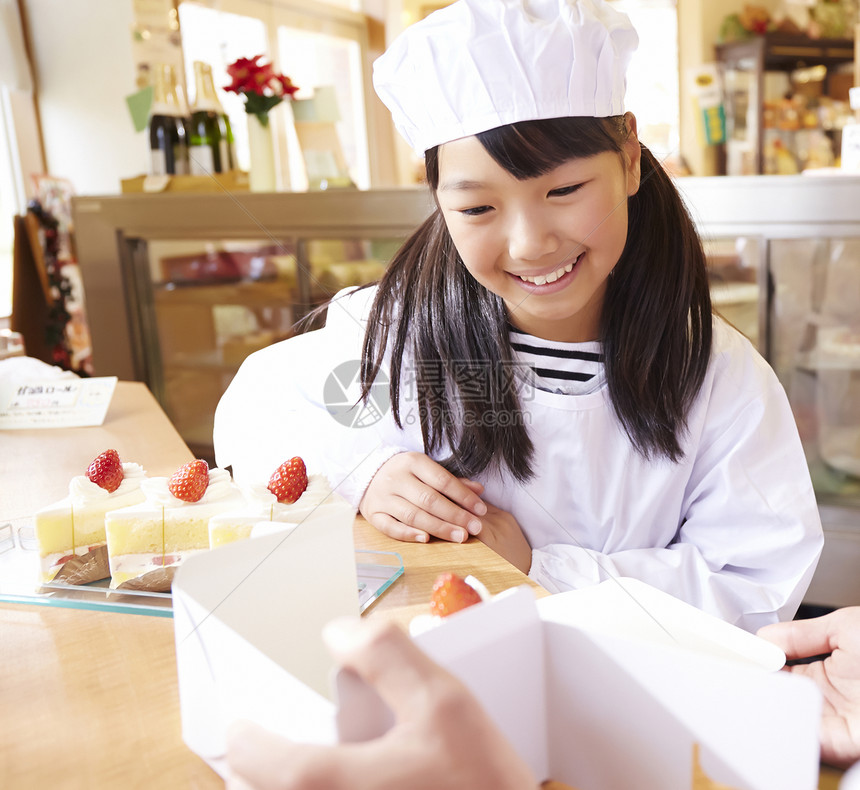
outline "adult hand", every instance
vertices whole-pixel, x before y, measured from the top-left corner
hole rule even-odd
[[[391,624],[347,618],[331,623],[323,634],[338,663],[350,668],[376,689],[394,713],[396,724],[382,737],[368,742],[326,746],[295,744],[247,722],[234,726],[228,737],[228,763],[233,774],[227,783],[228,790],[292,790],[323,788],[330,790],[387,790],[394,787],[415,790],[523,790],[536,789],[538,782],[463,684],[428,658],[403,631]]]
[[[479,496],[483,489],[480,483],[456,477],[426,455],[418,452],[403,452],[394,456],[381,466],[371,481],[359,505],[359,512],[376,528],[392,538],[404,541],[428,542],[430,535],[459,543],[480,532],[482,527],[479,517],[486,513],[486,506]]]
[[[790,660],[828,654],[826,658],[815,662],[787,667],[787,671],[811,678],[821,690],[824,700],[820,732],[821,758],[824,762],[844,768],[860,759],[860,607],[847,607],[817,618],[772,624],[759,629],[758,635],[778,645]]]
[[[482,529],[478,536],[480,540],[525,574],[529,573],[532,557],[532,550],[515,518],[509,513],[491,505],[487,505],[487,513],[482,519]]]

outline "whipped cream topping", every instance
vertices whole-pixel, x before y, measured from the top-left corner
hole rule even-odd
[[[173,496],[168,489],[168,477],[155,477],[144,480],[141,487],[148,502],[155,503],[172,508],[213,503],[228,497],[238,489],[233,485],[229,471],[217,467],[209,470],[209,484],[202,498],[196,502],[186,502]]]
[[[119,486],[114,492],[110,492],[91,481],[86,475],[74,476],[69,485],[69,496],[76,505],[86,505],[90,503],[106,500],[110,498],[117,498],[141,488],[146,476],[145,470],[138,463],[122,463],[124,477]]]

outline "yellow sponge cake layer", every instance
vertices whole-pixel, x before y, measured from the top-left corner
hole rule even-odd
[[[187,514],[183,511],[168,513],[165,522],[164,549],[167,554],[171,553],[190,550],[201,550],[209,548],[209,531],[208,526],[214,507],[210,506],[194,514]],[[219,505],[216,511],[222,510]]]
[[[110,555],[136,553],[151,554],[164,553],[164,524],[162,508],[145,511],[135,506],[111,512],[106,522],[106,533]]]
[[[143,500],[143,495],[139,489],[124,496],[100,502],[75,504],[69,497],[36,513],[35,518],[35,530],[41,556],[45,556],[89,543],[105,541],[105,514],[111,510],[136,504]]]
[[[210,481],[202,500],[194,504],[178,500],[167,490],[167,478],[152,478],[144,484],[145,501],[133,506],[110,512],[106,518],[106,530],[111,579],[111,587],[115,588],[129,581],[142,578],[153,572],[181,564],[187,556],[196,552],[209,549],[209,520],[217,514],[236,509],[242,501],[241,492],[232,484],[228,472],[216,468],[209,471]],[[159,583],[164,583],[163,573]]]
[[[84,476],[74,477],[70,484],[70,494],[65,498],[38,511],[34,516],[36,540],[39,548],[42,582],[51,580],[66,561],[73,557],[86,555],[91,549],[106,545],[105,515],[113,509],[131,506],[142,501],[145,497],[140,487],[145,473],[138,464],[123,464],[124,478],[118,489],[112,493],[100,488]]]
[[[210,548],[216,548],[236,541],[250,538],[253,529],[256,524],[265,519],[263,515],[224,514],[210,519],[208,530],[209,544]]]

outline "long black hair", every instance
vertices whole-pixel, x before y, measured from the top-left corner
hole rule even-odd
[[[509,418],[521,414],[510,342],[508,312],[502,299],[479,284],[462,264],[438,207],[397,252],[379,284],[369,317],[363,352],[362,378],[365,398],[389,352],[390,394],[394,420],[401,426],[400,392],[406,361],[414,366],[423,442],[427,454],[445,447],[450,454],[442,463],[457,475],[472,477],[486,469],[507,469],[521,482],[531,477],[534,448],[523,420]],[[678,462],[687,413],[703,382],[711,353],[712,317],[704,251],[695,227],[672,181],[648,149],[642,145],[640,189],[628,199],[628,232],[626,244],[606,287],[599,332],[603,348],[607,384],[614,411],[635,449],[648,459],[658,455]],[[625,115],[602,119],[577,117],[521,122],[480,133],[476,136],[496,162],[520,181],[547,173],[569,159],[611,151],[623,157],[623,146],[631,131]],[[439,182],[438,147],[425,152],[427,181],[434,194]]]

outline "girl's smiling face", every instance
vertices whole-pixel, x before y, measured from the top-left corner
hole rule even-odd
[[[439,183],[436,196],[449,233],[466,268],[479,283],[505,301],[511,322],[523,331],[548,340],[579,342],[597,339],[606,281],[620,256],[627,238],[627,197],[637,191],[639,183],[640,148],[634,129],[623,146],[623,155],[610,151],[583,158],[571,158],[545,174],[519,181],[494,160],[476,137],[467,137],[444,144],[439,148]]]

